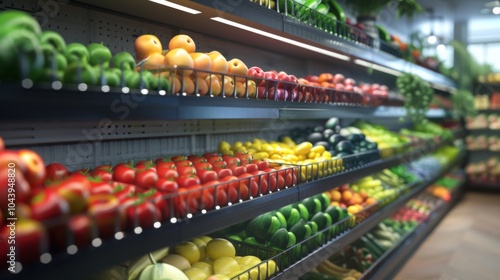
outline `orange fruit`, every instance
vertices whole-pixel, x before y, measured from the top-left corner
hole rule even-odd
[[[175,49],[170,49],[167,53],[164,58],[164,64],[167,66],[177,66],[181,67],[194,68],[194,62],[192,58],[188,52],[185,49],[181,48],[173,48]],[[181,73],[185,76],[192,74],[192,70],[188,69],[183,69],[181,70],[177,70],[177,73]]]
[[[222,90],[222,86],[220,80],[217,76],[212,74],[212,75],[206,77],[205,80],[209,86],[210,91],[211,89],[211,93],[213,96],[217,96],[220,95]]]
[[[194,68],[202,71],[196,71],[196,76],[202,78],[204,78],[208,76],[212,68],[212,61],[210,57],[207,54],[199,52],[193,52],[195,53],[190,53],[191,58],[192,57],[194,64]]]
[[[208,91],[209,93],[209,88],[208,84],[205,79],[204,79],[200,77],[195,77],[197,78],[193,78],[194,86],[195,84],[196,94],[203,95],[207,95]]]
[[[160,41],[158,37],[154,35],[150,34],[145,34],[140,36],[135,40],[134,47],[136,55],[136,59],[139,61],[144,59],[151,55],[156,53],[160,53],[161,54],[163,49]]]
[[[248,72],[248,68],[240,59],[234,58],[227,62],[228,66],[228,73],[231,74],[246,76]],[[235,80],[238,81],[244,82],[245,81],[245,77],[243,77],[235,76]]]
[[[212,69],[211,69],[213,72],[228,73],[228,64],[226,59],[225,58],[220,52],[216,51],[213,51],[206,54],[211,58],[212,62]]]
[[[148,59],[143,65],[143,69],[151,70],[153,71],[157,70],[160,71],[163,67],[164,69],[164,56],[160,53],[154,53],[150,55]]]
[[[177,48],[181,48],[185,50],[189,53],[194,53],[196,49],[196,46],[194,40],[189,36],[184,34],[180,34],[175,36],[169,41],[168,47],[170,51],[171,50]]]

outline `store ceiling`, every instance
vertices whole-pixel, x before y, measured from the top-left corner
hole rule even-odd
[[[491,0],[419,0],[418,2],[424,7],[433,9],[435,17],[442,17],[446,20],[461,21],[469,19],[493,19],[497,18],[500,22],[500,15],[486,14],[480,13],[486,3],[493,1]],[[429,14],[425,14],[422,19],[426,17],[429,18]]]

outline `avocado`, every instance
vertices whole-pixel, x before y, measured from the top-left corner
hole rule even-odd
[[[334,129],[338,124],[339,126],[339,119],[337,118],[330,118],[330,120],[329,118],[325,124],[325,128],[330,129]]]
[[[345,140],[345,137],[342,136],[338,134],[335,134],[329,137],[328,141],[332,147],[336,147],[338,143]]]
[[[315,126],[313,129],[314,132],[318,132],[323,133],[325,129],[323,126]]]
[[[335,134],[335,131],[332,129],[325,129],[323,132],[323,140],[329,141],[328,140],[330,137],[331,136]]]
[[[335,148],[338,153],[344,152],[351,153],[354,147],[351,142],[347,140],[343,140],[338,143]]]
[[[313,132],[307,136],[306,141],[311,142],[313,144],[314,144],[322,140],[323,134],[319,132]]]

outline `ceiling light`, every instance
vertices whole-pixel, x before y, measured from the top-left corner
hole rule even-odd
[[[428,43],[432,45],[436,43],[437,43],[437,37],[433,34],[431,34],[427,39]]]
[[[149,0],[149,1],[172,8],[188,13],[193,14],[199,14],[202,12],[197,10],[180,5],[169,1],[163,0]]]
[[[500,14],[500,6],[496,6],[498,7],[494,7],[492,10],[493,14],[498,15]]]
[[[213,17],[212,20],[228,25],[244,30],[263,36],[292,45],[316,52],[325,55],[342,60],[347,61],[351,60],[349,56],[344,55],[324,49],[304,43],[274,34],[255,28],[242,24],[232,21],[219,17]]]
[[[441,43],[437,45],[436,48],[438,51],[445,51],[446,49],[446,45],[442,43]]]
[[[376,64],[363,60],[359,59],[355,59],[354,62],[355,64],[363,66],[374,69],[375,70],[386,73],[391,75],[398,76],[402,75],[402,72],[386,67]]]

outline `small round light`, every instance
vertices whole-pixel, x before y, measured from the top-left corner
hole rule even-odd
[[[161,223],[157,221],[158,222],[156,222],[153,224],[154,228],[158,229],[159,228],[161,227]]]
[[[78,90],[82,91],[86,91],[88,88],[87,84],[83,83],[80,83],[78,86]]]
[[[107,85],[105,85],[101,87],[101,91],[103,92],[107,92],[106,93],[110,91],[110,87]]]
[[[149,89],[141,89],[141,93],[144,95],[147,95],[149,91],[147,90]]]
[[[40,261],[45,264],[47,264],[51,262],[52,258],[51,254],[50,253],[46,253],[40,256]]]
[[[21,83],[23,85],[21,86],[27,89],[31,88],[33,85],[33,81],[31,79],[27,78],[28,79],[23,79]]]
[[[437,37],[434,35],[430,35],[427,39],[428,43],[431,44],[435,44],[437,41]]]
[[[62,83],[59,81],[56,81],[52,82],[52,88],[55,90],[60,90],[62,87]]]
[[[193,215],[190,213],[188,213],[187,216],[188,219],[192,218]]]
[[[116,240],[120,240],[124,238],[124,236],[123,232],[116,232],[114,236]]]
[[[172,223],[176,223],[177,222],[177,218],[174,217],[170,219],[171,224]]]
[[[500,13],[500,6],[496,6],[498,7],[494,7],[492,10],[492,13],[496,15],[499,15]]]
[[[124,87],[123,86],[122,91],[124,94],[128,94],[130,92],[130,88],[126,87]]]
[[[159,95],[163,96],[166,95],[166,91],[164,90],[160,90],[159,93]]]
[[[96,238],[92,241],[92,245],[95,247],[98,247],[102,245],[102,240],[100,238]]]
[[[137,227],[135,228],[134,229],[134,233],[137,234],[141,234],[143,230],[142,227]]]
[[[207,212],[206,208],[205,210],[204,208],[201,212],[202,214],[206,214]]]
[[[71,245],[67,247],[67,253],[71,255],[73,255],[77,253],[78,249],[79,248],[75,245]]]
[[[437,45],[436,49],[439,51],[445,51],[446,49],[446,45],[442,44],[438,44],[440,45]]]

